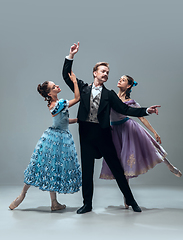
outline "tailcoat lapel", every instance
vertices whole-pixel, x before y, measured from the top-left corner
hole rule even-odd
[[[88,111],[89,107],[90,109],[90,99],[92,87],[92,84],[88,86],[82,91],[82,98],[84,105]]]
[[[98,113],[99,115],[101,111],[105,108],[108,103],[108,93],[107,89],[103,86],[101,96],[100,103],[99,106]]]

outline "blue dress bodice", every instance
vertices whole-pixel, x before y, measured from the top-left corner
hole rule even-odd
[[[61,100],[58,100],[54,107],[50,111],[53,117],[53,121],[52,128],[56,128],[61,130],[65,130],[68,129],[69,121],[69,115],[68,106],[69,104],[67,100],[59,99]]]

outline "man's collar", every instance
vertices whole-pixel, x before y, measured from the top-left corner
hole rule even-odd
[[[101,91],[103,87],[103,85],[101,85],[96,87],[93,82],[92,86],[92,90],[93,89]]]

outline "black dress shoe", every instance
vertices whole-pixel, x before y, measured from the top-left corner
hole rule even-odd
[[[135,202],[132,204],[131,205],[134,212],[142,212],[141,208],[140,208],[136,202]]]
[[[77,214],[82,214],[92,211],[92,206],[90,205],[85,204],[85,205],[82,206],[82,207],[77,210]]]

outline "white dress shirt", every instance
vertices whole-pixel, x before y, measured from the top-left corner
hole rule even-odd
[[[94,99],[102,90],[102,87],[104,86],[100,86],[96,87],[93,82],[92,87],[92,94]]]

